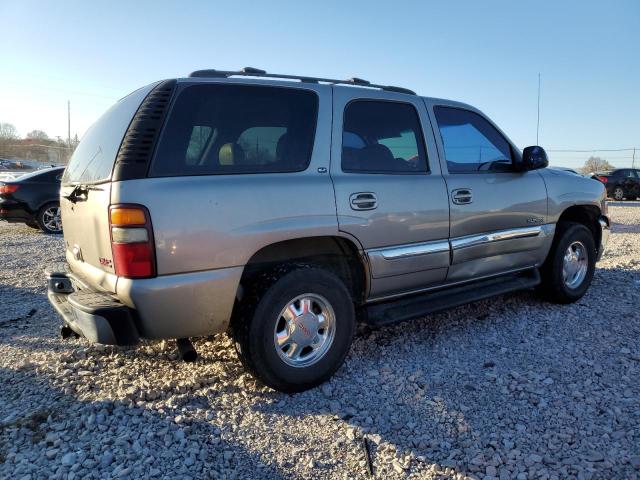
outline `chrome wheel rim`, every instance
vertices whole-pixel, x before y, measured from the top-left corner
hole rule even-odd
[[[586,276],[588,268],[588,259],[587,250],[584,244],[579,241],[574,241],[567,249],[564,256],[563,265],[563,280],[566,286],[572,289],[574,289],[581,285]]]
[[[334,309],[324,297],[316,294],[306,293],[296,297],[287,303],[278,316],[274,330],[274,345],[280,359],[289,366],[296,367],[307,367],[316,363],[323,357],[332,345],[335,335],[336,326]]]
[[[624,197],[624,193],[622,189],[623,188],[617,187],[614,191],[614,199],[618,200],[622,200]]]
[[[62,230],[62,225],[60,211],[60,207],[50,207],[44,211],[43,216],[43,223],[46,228],[51,231],[58,232]]]

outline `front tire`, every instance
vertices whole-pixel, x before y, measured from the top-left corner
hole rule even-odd
[[[355,328],[355,313],[351,296],[344,284],[336,275],[321,268],[305,265],[299,265],[291,268],[282,268],[261,277],[249,287],[250,292],[243,300],[238,313],[233,319],[231,331],[239,358],[247,369],[264,384],[278,391],[290,393],[303,391],[323,383],[342,365],[351,345]]]
[[[591,283],[595,271],[596,255],[595,241],[590,230],[582,224],[570,222],[558,223],[556,234],[549,254],[542,268],[542,278],[541,291],[544,297],[552,302],[564,304],[572,303],[578,300],[585,294]]]
[[[51,202],[42,207],[38,213],[37,220],[38,227],[46,234],[57,234],[62,233],[62,224],[59,204],[55,202]]]

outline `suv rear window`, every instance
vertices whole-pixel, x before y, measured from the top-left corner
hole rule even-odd
[[[66,183],[78,182],[83,183],[94,183],[107,180],[111,177],[112,169],[121,143],[131,121],[141,103],[154,85],[150,85],[135,91],[119,101],[103,114],[88,130],[75,150],[65,171],[62,181]]]
[[[290,172],[301,171],[307,168],[311,156],[317,119],[318,101],[316,93],[307,90],[287,88],[240,85],[205,84],[188,86],[178,96],[163,132],[156,155],[150,170],[150,176],[168,176]]]

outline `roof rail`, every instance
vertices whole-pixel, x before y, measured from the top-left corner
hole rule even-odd
[[[198,70],[191,73],[188,77],[207,78],[228,78],[234,76],[244,76],[281,79],[296,80],[305,83],[321,83],[338,84],[360,86],[380,89],[387,91],[416,95],[414,91],[405,88],[393,86],[373,84],[366,80],[354,77],[349,79],[343,80],[304,76],[281,74],[271,74],[263,70],[251,67],[245,67],[238,71],[224,71],[212,69]]]

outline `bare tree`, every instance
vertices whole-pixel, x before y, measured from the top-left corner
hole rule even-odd
[[[0,122],[0,139],[13,140],[18,138],[17,130],[15,126],[9,123],[4,123]]]
[[[606,171],[613,170],[615,167],[606,160],[599,157],[590,156],[587,160],[582,168],[583,173],[589,173]]]
[[[49,140],[48,136],[44,131],[36,129],[28,133],[27,132],[26,138],[36,140]]]

